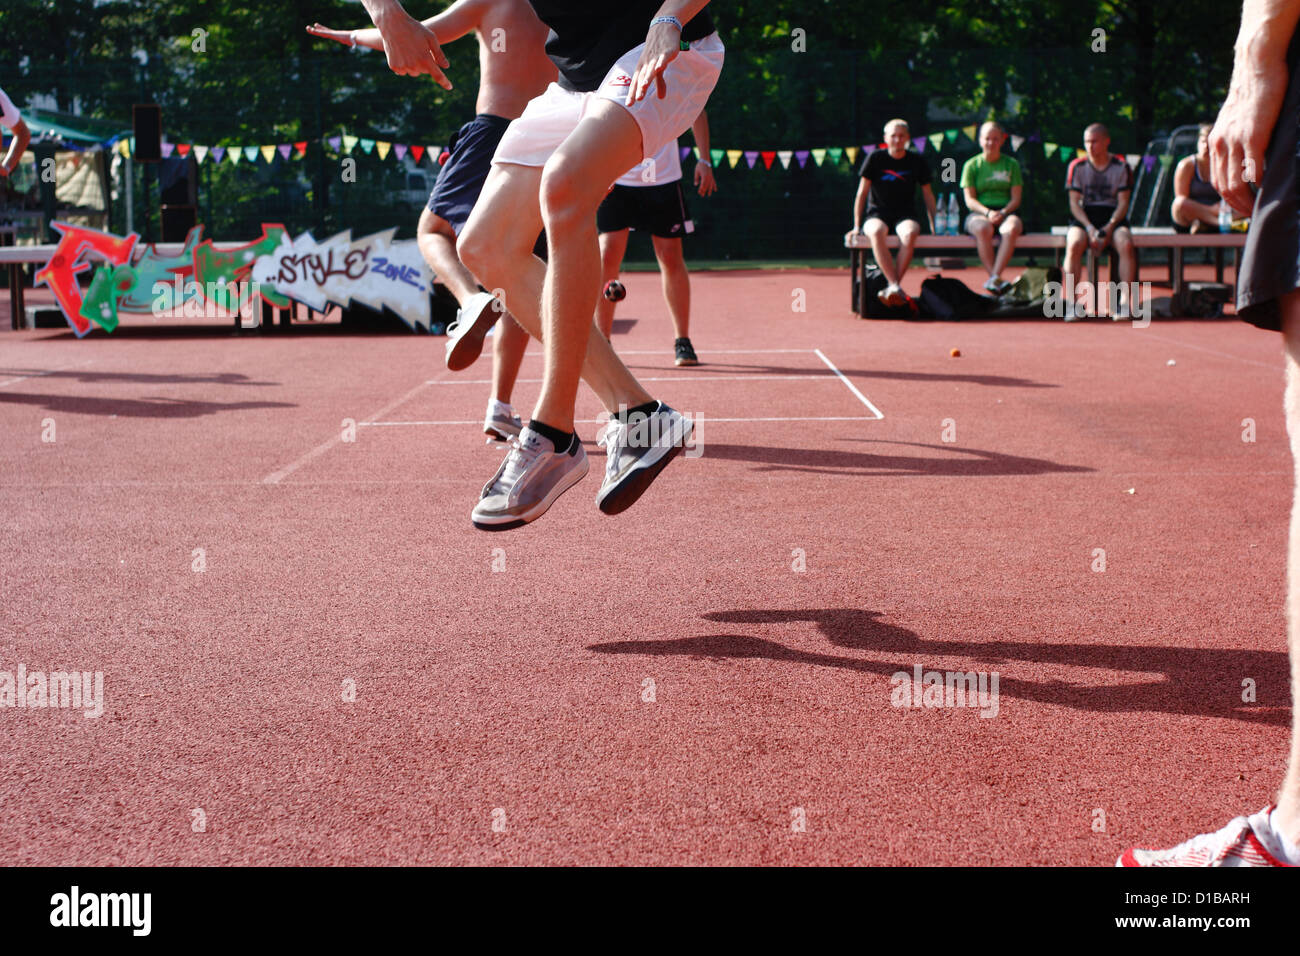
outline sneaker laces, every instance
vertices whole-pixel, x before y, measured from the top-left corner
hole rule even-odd
[[[530,432],[527,441],[520,437],[514,437],[509,440],[510,449],[499,477],[490,487],[489,494],[502,493],[513,487],[521,477],[545,452],[540,436]]]
[[[623,442],[623,434],[626,429],[626,424],[616,417],[611,417],[597,437],[598,446],[604,447],[606,451],[607,462],[606,466],[607,474],[614,475],[617,470],[617,460],[616,447]]]

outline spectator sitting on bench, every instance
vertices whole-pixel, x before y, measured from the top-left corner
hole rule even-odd
[[[990,275],[982,288],[995,295],[1005,293],[1013,284],[1001,278],[1002,271],[1006,269],[1014,250],[1016,240],[1024,231],[1023,221],[1013,213],[1022,202],[1023,181],[1020,165],[1016,159],[1000,154],[1007,135],[996,122],[986,122],[980,127],[979,140],[982,152],[966,162],[963,167],[960,182],[969,213],[965,226],[966,231],[974,236],[980,261]],[[993,249],[993,237],[995,230],[1001,235],[1001,243],[995,257]]]
[[[1064,275],[1076,274],[1079,270],[1084,250],[1090,247],[1097,256],[1111,243],[1120,258],[1120,277],[1119,304],[1113,316],[1116,321],[1130,317],[1129,291],[1136,276],[1136,254],[1126,217],[1133,188],[1131,170],[1123,158],[1109,152],[1110,137],[1107,129],[1102,123],[1094,123],[1085,128],[1084,144],[1087,155],[1073,160],[1068,167],[1066,186],[1072,220],[1067,233]],[[1070,321],[1080,317],[1074,302],[1065,302],[1065,320]],[[1090,310],[1085,304],[1085,314]]]
[[[899,305],[906,301],[901,287],[902,279],[910,265],[920,228],[915,216],[915,195],[917,187],[921,186],[933,233],[936,207],[928,164],[916,151],[910,149],[910,128],[903,119],[892,119],[885,126],[886,149],[876,149],[863,159],[860,169],[860,181],[854,204],[854,228],[849,237],[861,231],[869,238],[876,263],[889,285],[878,293],[878,298],[887,305]],[[890,254],[886,240],[891,229],[899,238],[897,264]],[[863,224],[864,205],[867,220]]]
[[[1210,180],[1210,161],[1208,143],[1212,124],[1204,123],[1200,125],[1196,153],[1185,157],[1178,163],[1174,176],[1174,198],[1172,206],[1172,217],[1175,231],[1196,233],[1217,230],[1221,198]]]

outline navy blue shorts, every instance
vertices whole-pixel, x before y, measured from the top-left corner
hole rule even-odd
[[[441,168],[428,204],[430,211],[448,222],[458,235],[467,221],[486,181],[497,145],[510,124],[510,120],[490,114],[477,114],[474,119],[462,126],[452,138],[447,161]]]
[[[1296,29],[1289,50],[1290,86],[1266,154],[1264,169],[1241,262],[1237,288],[1237,309],[1241,318],[1263,329],[1281,331],[1280,298],[1300,287],[1300,28]]]

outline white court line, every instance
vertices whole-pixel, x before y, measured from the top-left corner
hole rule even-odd
[[[815,353],[862,403],[874,413],[877,420],[884,419],[883,413],[868,400],[819,349],[813,349]]]
[[[721,354],[779,354],[806,353],[812,350],[805,348],[796,349],[791,348],[787,349],[711,349],[701,353],[702,357]],[[631,350],[615,349],[618,355],[671,355],[675,353],[657,349],[639,350]]]
[[[0,387],[4,387],[19,382],[29,379],[47,376],[69,369],[83,367],[90,364],[93,364],[94,360],[87,360],[85,361],[63,366],[50,370],[9,379],[0,382]]]
[[[341,428],[332,438],[308,452],[292,463],[268,475],[261,480],[263,484],[277,484],[305,464],[328,451],[343,440]],[[371,414],[368,418],[376,418],[402,405],[418,392],[426,387],[427,383],[422,382],[397,399]]]
[[[684,373],[674,376],[652,377],[637,377],[640,382],[657,382],[664,381],[681,382],[704,381],[745,381],[768,380],[802,380],[813,379],[832,380],[833,376],[822,373],[818,370],[809,370],[808,374],[784,375],[734,375],[706,376]],[[428,380],[425,385],[480,385],[493,384],[491,379],[479,380]],[[541,383],[544,379],[536,378],[534,379],[516,379],[516,384]]]
[[[820,422],[843,421],[873,421],[879,419],[870,416],[798,417],[772,417],[716,418],[704,416],[694,416],[702,424],[768,422]],[[449,426],[482,425],[482,419],[473,420],[424,420],[402,421],[363,421],[357,423],[358,427],[364,426],[375,427],[412,426]],[[591,419],[589,420],[575,420],[575,424],[605,424],[608,419]]]

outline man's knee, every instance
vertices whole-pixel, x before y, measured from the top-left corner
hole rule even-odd
[[[907,220],[902,222],[897,226],[896,233],[902,246],[912,247],[920,234],[920,226],[915,221]]]
[[[572,223],[594,221],[595,209],[608,190],[597,193],[579,157],[560,152],[552,156],[543,169],[540,189],[541,211],[546,228],[551,231],[557,228],[563,229]]]
[[[867,221],[863,228],[864,234],[869,238],[883,238],[887,236],[888,232],[888,228],[884,221],[879,219],[874,218]]]
[[[653,243],[656,256],[662,272],[669,274],[685,273],[686,269],[681,240],[677,239],[661,237],[653,237]]]

